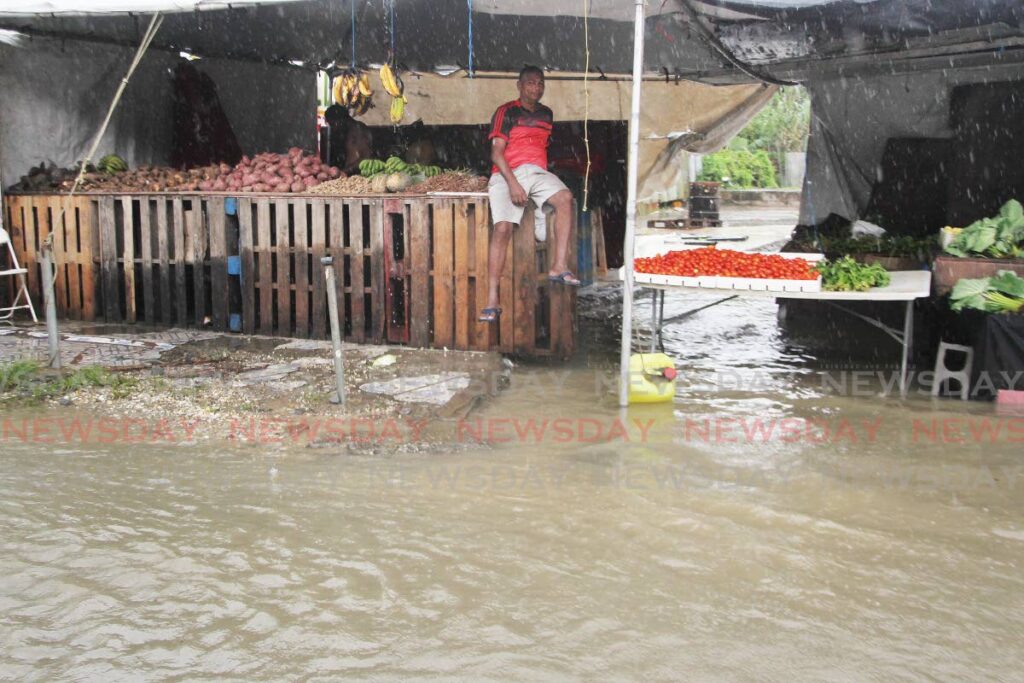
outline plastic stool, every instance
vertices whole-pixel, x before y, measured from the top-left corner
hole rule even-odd
[[[960,400],[968,400],[970,385],[970,377],[973,360],[973,348],[966,346],[940,342],[937,357],[931,394],[935,397],[939,395],[943,382],[947,380],[954,380],[960,383]],[[946,351],[953,351],[965,354],[966,359],[963,369],[958,371],[949,370],[946,364]]]

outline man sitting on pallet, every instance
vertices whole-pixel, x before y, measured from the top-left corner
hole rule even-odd
[[[520,223],[527,203],[531,199],[538,208],[548,202],[555,210],[555,255],[548,277],[550,281],[571,286],[579,286],[580,282],[566,265],[571,225],[572,195],[563,182],[548,170],[547,150],[553,125],[553,111],[540,103],[545,87],[543,70],[535,66],[526,66],[521,70],[517,83],[520,98],[499,106],[492,118],[489,138],[492,142],[491,158],[493,165],[488,191],[494,229],[489,252],[489,290],[487,306],[482,310],[479,321],[495,322],[502,312],[499,306],[499,282],[513,228]]]

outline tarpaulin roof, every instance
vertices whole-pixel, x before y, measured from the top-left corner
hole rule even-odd
[[[187,51],[201,56],[243,58],[270,61],[300,61],[309,65],[348,64],[352,58],[352,5],[355,9],[355,57],[360,64],[386,61],[393,42],[398,62],[420,71],[443,65],[468,65],[472,44],[474,68],[489,71],[516,71],[528,62],[559,71],[582,71],[585,63],[584,20],[578,15],[582,2],[555,0],[543,4],[564,9],[557,17],[515,13],[518,2],[476,1],[471,15],[464,0],[395,0],[393,4],[377,0],[308,0],[283,3],[247,3],[216,11],[180,12],[167,16],[153,43],[153,48]],[[180,10],[185,1],[151,0],[133,3],[126,0],[88,2],[17,0],[0,9],[0,26],[30,34],[132,44],[142,30],[140,17],[120,14],[78,16],[62,13],[30,13],[45,4],[64,10],[138,6],[137,12],[152,11],[157,5]],[[721,68],[724,63],[694,41],[681,15],[672,13],[649,19],[648,69],[684,67],[690,71]],[[629,73],[632,62],[632,21],[620,21],[616,10],[631,3],[595,0],[588,22],[592,67],[608,73]],[[541,4],[527,1],[521,9],[538,11]],[[213,3],[198,3],[197,7],[211,9]],[[390,32],[393,6],[394,35]]]
[[[586,60],[582,13],[589,14],[590,64],[606,72],[622,73],[630,71],[632,2],[620,0],[474,0],[471,15],[464,0],[294,0],[287,2],[204,0],[9,0],[0,7],[0,27],[33,34],[131,44],[141,35],[140,18],[124,13],[170,12],[153,46],[159,49],[184,50],[205,56],[245,58],[266,61],[300,61],[314,66],[351,60],[352,5],[356,21],[356,59],[362,63],[384,61],[392,44],[391,15],[394,8],[394,44],[399,62],[420,70],[442,65],[469,65],[471,16],[473,60],[477,70],[515,71],[525,63],[537,63],[552,70],[581,71]],[[1024,4],[1017,0],[959,0],[951,3],[932,0],[650,0],[648,4],[646,70],[714,82],[778,78],[803,81],[821,74],[847,75],[856,71],[956,67],[928,60],[953,55],[970,65],[1020,60],[1024,41]]]

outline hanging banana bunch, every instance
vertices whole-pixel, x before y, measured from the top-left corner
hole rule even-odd
[[[349,109],[353,116],[363,115],[372,105],[372,90],[368,74],[357,69],[349,69],[334,78],[332,91],[334,102]]]
[[[390,118],[393,124],[399,124],[403,118],[405,105],[408,101],[404,94],[404,85],[400,77],[390,65],[386,63],[381,66],[379,74],[383,88],[392,98],[390,109]]]

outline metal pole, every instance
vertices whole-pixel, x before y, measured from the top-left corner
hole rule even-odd
[[[902,340],[901,371],[900,372],[900,394],[902,399],[906,399],[908,390],[907,379],[907,371],[909,355],[909,350],[912,344],[914,301],[911,300],[906,302],[904,329]]]
[[[635,0],[634,37],[634,56],[632,82],[632,98],[629,131],[629,143],[625,237],[624,242],[622,336],[621,340],[620,361],[619,406],[624,407],[628,406],[629,374],[629,365],[632,335],[632,314],[634,281],[632,264],[636,223],[641,90],[643,69],[645,15],[644,10],[644,0]]]
[[[325,274],[332,342],[334,366],[336,377],[336,393],[331,397],[330,402],[344,406],[345,402],[344,379],[344,369],[342,339],[339,321],[335,280],[335,274],[333,266],[333,257],[324,257],[320,260],[325,267]]]
[[[40,251],[42,271],[42,280],[47,334],[48,340],[48,364],[50,368],[61,369],[61,364],[59,341],[59,333],[57,323],[57,316],[54,293],[54,276],[52,256],[52,234],[44,240]]]

